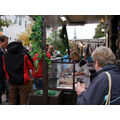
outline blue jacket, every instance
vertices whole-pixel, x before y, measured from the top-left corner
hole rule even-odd
[[[112,101],[119,97],[120,95],[120,75],[119,68],[117,66],[113,65],[106,65],[105,67],[97,72],[93,75],[93,79],[91,83],[86,92],[82,93],[78,96],[77,103],[77,104],[82,105],[97,105],[104,104],[103,101],[104,101],[104,97],[108,94],[108,88],[109,90],[108,84],[108,80],[107,76],[104,72],[104,71],[108,71],[111,75],[112,82],[111,97],[111,101]],[[113,104],[120,104],[120,98],[119,100],[115,100],[117,101],[110,103]]]

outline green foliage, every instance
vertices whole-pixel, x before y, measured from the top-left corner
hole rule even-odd
[[[106,35],[106,31],[104,32],[101,31],[101,28],[103,24],[105,29],[107,28],[107,25],[103,23],[102,25],[101,21],[97,26],[95,30],[95,34],[93,38],[99,38],[107,36]]]
[[[16,38],[20,40],[23,41],[23,45],[25,46],[29,46],[27,45],[30,44],[30,36],[32,32],[32,27],[33,23],[32,23],[30,24],[29,24],[25,30],[25,32],[20,32],[22,33],[15,35],[18,37]]]
[[[42,16],[38,15],[34,17],[35,21],[33,26],[32,29],[32,33],[30,37],[31,43],[32,44],[30,54],[32,57],[33,58],[36,53],[38,53],[38,57],[39,59],[35,61],[34,66],[35,64],[35,69],[37,70],[39,66],[38,65],[38,64],[44,55],[46,62],[47,60],[48,65],[50,65],[50,63],[51,63],[49,58],[47,57],[46,52],[46,51],[42,49]]]
[[[62,38],[63,48],[64,53],[65,52],[67,48],[68,50],[69,46],[67,35],[66,26],[63,26],[62,29],[60,36],[61,40]]]
[[[42,51],[41,49],[42,47],[41,38],[42,40],[42,16],[36,16],[34,17],[35,21],[34,24],[32,28],[32,33],[30,37],[31,42],[32,46],[31,45],[32,51],[31,49],[30,54],[33,58],[34,56],[37,52],[40,56],[41,54],[41,56],[38,57],[41,58],[42,58]]]
[[[49,36],[47,40],[48,44],[53,45],[55,48],[56,49],[60,51],[61,51],[62,54],[64,54],[63,46],[64,46],[60,37],[61,31],[56,28],[52,28],[52,32],[50,36]]]
[[[1,28],[4,26],[8,27],[11,23],[11,21],[6,19],[2,19],[0,16],[0,31],[4,30]]]
[[[66,53],[66,49],[68,48],[67,40],[65,36],[64,38],[64,33],[61,32],[63,31],[59,29],[59,30],[56,28],[52,28],[52,33],[51,34],[47,39],[48,44],[52,45],[56,48],[55,49],[59,50],[62,54],[63,55],[67,54]],[[72,43],[69,43],[71,48],[73,48],[73,47]]]

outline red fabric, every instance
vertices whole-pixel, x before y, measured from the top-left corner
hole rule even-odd
[[[29,70],[33,68],[33,65],[31,61],[29,60],[27,55],[25,55],[24,58],[24,84],[27,84],[30,79]]]
[[[49,52],[47,52],[47,57],[50,58],[51,56]]]
[[[4,56],[2,56],[3,62],[3,68],[5,72],[7,80],[8,83],[9,81],[9,76],[7,72],[5,67],[5,63]]]
[[[40,60],[39,64],[38,62],[39,67],[36,73],[35,70],[35,65],[32,72],[32,76],[35,78],[41,78],[42,76],[42,60]],[[38,58],[38,54],[37,52],[33,58],[33,62],[36,62],[34,61],[40,59]],[[48,51],[47,53],[47,57],[50,58],[51,56]]]

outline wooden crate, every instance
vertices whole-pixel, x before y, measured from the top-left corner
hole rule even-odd
[[[34,94],[37,90],[33,91],[29,94],[29,99],[28,104],[31,105],[44,105],[44,102],[43,95],[38,95]],[[58,92],[56,96],[48,96],[48,105],[60,105],[61,103],[61,90],[59,91]]]

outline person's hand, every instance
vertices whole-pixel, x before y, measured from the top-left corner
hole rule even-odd
[[[78,76],[78,72],[77,73],[76,71],[75,76]]]
[[[87,88],[87,85],[85,83],[81,83],[82,87]]]
[[[77,95],[79,95],[83,92],[86,92],[86,88],[85,84],[80,84],[80,82],[79,82],[75,84],[75,88],[76,88]]]
[[[86,74],[83,72],[77,72],[76,71],[75,76],[84,75]]]

